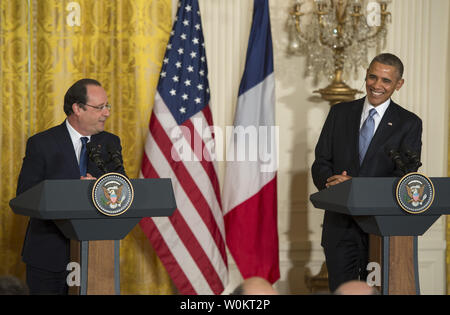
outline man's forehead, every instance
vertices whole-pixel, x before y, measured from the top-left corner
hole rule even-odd
[[[88,100],[90,99],[94,99],[97,101],[103,102],[107,102],[107,96],[106,92],[103,88],[103,87],[95,85],[88,85],[86,86],[87,92],[87,96]]]
[[[398,78],[399,74],[399,73],[398,69],[394,66],[381,63],[377,62],[375,62],[369,67],[368,72],[370,74],[374,74],[375,72],[379,73],[382,77],[390,78],[395,74]]]

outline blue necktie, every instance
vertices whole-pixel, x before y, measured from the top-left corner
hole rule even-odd
[[[374,118],[373,117],[377,112],[375,108],[372,108],[369,113],[369,115],[363,124],[360,131],[359,140],[359,153],[360,165],[361,165],[371,141],[372,138],[374,134],[375,124]]]
[[[80,139],[82,143],[82,147],[81,149],[79,166],[80,170],[80,176],[86,176],[87,172],[87,168],[88,156],[87,152],[86,145],[89,139],[86,137],[81,137]]]

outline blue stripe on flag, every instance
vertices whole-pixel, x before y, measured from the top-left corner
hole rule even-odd
[[[239,90],[239,95],[241,95],[264,80],[269,75],[273,72],[273,56],[269,9],[268,0],[254,0],[254,9],[253,20],[250,34],[249,43],[247,51],[246,64]]]

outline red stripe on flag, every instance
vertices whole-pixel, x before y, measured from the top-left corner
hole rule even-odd
[[[185,246],[188,250],[204,276],[206,280],[215,294],[220,294],[224,289],[220,278],[210,260],[202,248],[200,244],[188,225],[180,213],[177,209],[171,217],[169,218],[174,228],[177,232],[180,238]]]
[[[166,132],[155,115],[151,120],[150,125],[150,129],[154,139],[167,161],[170,165],[180,184],[183,188],[188,198],[189,198],[207,227],[212,237],[215,241],[224,261],[227,261],[226,257],[225,244],[216,221],[212,214],[212,210],[190,174],[183,163],[174,161],[171,154],[172,143]]]
[[[206,106],[202,111],[205,118],[209,126],[213,126],[213,120],[212,113],[210,107],[211,106]]]
[[[141,165],[141,171],[143,175],[144,178],[160,178],[153,166],[149,160],[147,156],[144,151],[144,153]]]
[[[278,240],[277,225],[273,223],[277,221],[277,181],[276,176],[260,190],[260,191],[233,209],[224,216],[226,229],[227,243],[235,261],[244,279],[255,276],[259,276],[267,279],[272,283],[279,279],[280,275],[279,271]]]
[[[216,172],[215,171],[213,163],[210,161],[211,157],[209,155],[204,157],[205,151],[205,144],[203,141],[202,135],[199,135],[193,124],[190,119],[182,124],[190,130],[190,134],[192,139],[190,144],[193,151],[199,160],[199,162],[202,166],[206,173],[209,177],[213,188],[215,193],[216,198],[220,207],[222,208],[219,183]],[[196,149],[195,144],[199,143],[201,147]],[[200,148],[200,152],[196,152],[199,150]]]
[[[197,239],[180,213],[177,208],[169,219],[181,240],[189,252],[215,294],[220,294],[224,289],[220,278],[210,261],[209,256],[205,253]],[[142,173],[149,178],[159,178],[158,174],[144,153],[142,165]],[[150,231],[158,229],[154,224],[152,219],[146,217],[146,220],[141,220],[141,226],[148,237],[150,238]],[[166,263],[174,264],[178,265],[171,268],[179,268],[178,264],[171,253],[165,262]],[[162,247],[164,248],[155,249],[160,257],[166,255],[167,247]],[[165,243],[159,232],[155,231],[157,235],[158,243]],[[182,278],[180,283],[184,283],[185,278]],[[174,283],[177,280],[173,279]],[[161,250],[161,255],[159,254]]]
[[[172,280],[179,291],[185,294],[196,294],[196,292],[182,269],[164,240],[159,230],[154,223],[152,218],[143,218],[139,223],[144,233],[149,240],[158,256],[169,274],[172,275]],[[157,173],[152,164],[148,159],[147,155],[144,152],[141,169],[145,178],[159,178]],[[178,212],[178,209],[174,210]]]
[[[206,254],[182,216],[177,208],[169,219],[181,240],[204,276],[206,280],[215,294],[220,294],[224,289],[221,280]],[[140,223],[142,228],[149,239],[159,242],[152,244],[158,244],[159,248],[155,248],[155,250],[162,261],[164,259],[164,264],[167,264],[167,269],[172,268],[172,271],[178,271],[174,274],[178,274],[179,269],[182,271],[176,260],[171,253],[168,253],[169,249],[160,234],[158,229],[151,218],[144,218]],[[158,174],[145,154],[144,155],[142,169],[149,178],[159,178]],[[181,289],[187,294],[194,294],[195,290],[192,288],[188,288],[185,283],[187,279],[183,273],[180,279],[172,279],[179,289]],[[185,291],[185,289],[192,289],[194,293],[189,293]],[[164,246],[160,244],[164,242]]]
[[[147,237],[152,245],[159,258],[164,265],[168,273],[172,276],[172,280],[177,287],[178,290],[184,294],[197,294],[195,290],[188,279],[170,250],[161,235],[158,229],[151,218],[143,218],[139,223],[144,233]]]

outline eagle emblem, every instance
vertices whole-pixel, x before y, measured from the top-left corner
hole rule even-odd
[[[432,181],[426,176],[416,172],[407,174],[401,178],[397,184],[396,191],[396,197],[398,205],[407,212],[411,214],[418,214],[423,212],[430,208],[434,200],[435,190]]]
[[[134,190],[132,185],[126,176],[119,173],[107,173],[100,177],[94,184],[92,191],[92,200],[95,207],[103,214],[109,216],[118,216],[124,214],[130,207],[133,201],[134,195]]]
[[[123,185],[118,186],[115,182],[114,185],[108,187],[105,185],[109,184],[107,183],[102,187],[105,197],[109,200],[105,203],[112,209],[114,209],[121,206],[121,204],[126,197],[122,195],[122,191]]]
[[[412,180],[414,181],[409,182],[406,186],[407,193],[409,197],[408,203],[412,204],[412,206],[416,207],[420,205],[426,200],[428,196],[424,192],[425,187],[423,183],[417,180]]]

